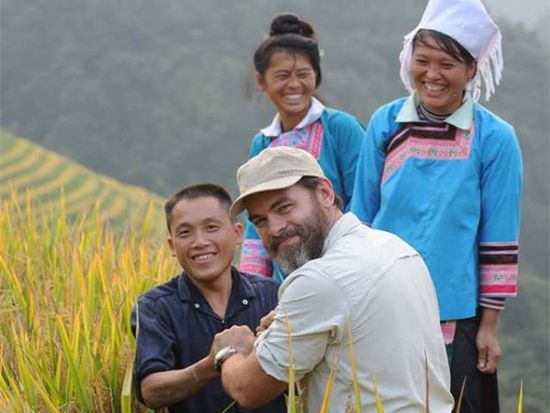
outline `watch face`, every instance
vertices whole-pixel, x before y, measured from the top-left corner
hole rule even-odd
[[[215,358],[217,360],[221,359],[230,349],[230,347],[225,347],[221,349],[216,353]]]
[[[216,370],[220,370],[222,365],[224,361],[226,361],[229,357],[237,352],[234,348],[230,347],[224,347],[217,352],[215,356],[214,366]]]

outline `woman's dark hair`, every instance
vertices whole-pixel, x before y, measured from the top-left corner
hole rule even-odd
[[[418,43],[428,47],[432,47],[427,41],[427,39],[432,39],[440,49],[455,59],[468,65],[476,63],[475,58],[458,42],[451,37],[437,31],[426,29],[420,29],[415,35],[413,39],[413,51]]]
[[[254,54],[254,65],[257,72],[263,76],[269,66],[271,57],[274,53],[283,51],[293,54],[301,54],[307,58],[312,66],[316,75],[316,87],[320,86],[322,78],[320,64],[320,55],[318,45],[313,27],[308,23],[299,19],[297,15],[289,13],[284,13],[276,16],[272,21],[270,27],[269,36],[259,45]]]

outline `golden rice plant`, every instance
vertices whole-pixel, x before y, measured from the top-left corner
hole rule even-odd
[[[349,342],[348,347],[351,365],[353,394],[354,394],[354,406],[345,406],[345,411],[352,413],[363,413],[357,366],[356,362],[357,358],[351,329],[349,324],[347,330]],[[294,355],[292,349],[291,330],[289,321],[285,314],[285,321],[289,338],[289,354],[290,358],[289,369],[289,384],[287,402],[288,406],[287,413],[302,412],[302,400],[295,395],[294,388],[295,377],[294,368]],[[324,391],[323,399],[319,413],[329,413],[329,403],[337,373],[339,361],[335,365],[331,367]],[[376,376],[372,374],[373,386],[373,394],[375,401],[376,413],[384,413],[384,408],[377,382]],[[429,401],[430,389],[430,384],[428,378],[428,366],[427,355],[425,355],[425,402],[424,413],[431,413]],[[522,379],[518,395],[517,413],[523,413],[524,388]],[[466,377],[463,381],[459,398],[455,401],[456,413],[460,413],[466,382]]]
[[[152,228],[162,225],[149,208],[139,227],[135,226],[122,234],[112,231],[103,218],[100,203],[95,204],[75,222],[67,220],[67,210],[63,196],[56,206],[36,214],[30,192],[23,196],[13,191],[11,197],[0,203],[0,412],[135,412],[145,410],[134,400],[132,385],[132,374],[135,344],[130,328],[130,317],[132,306],[139,294],[179,272],[162,240],[148,238]],[[302,405],[294,393],[293,364],[290,365],[288,412],[302,412]],[[353,362],[353,381],[356,409],[361,407],[356,366]],[[384,411],[376,380],[373,376],[377,412]],[[324,405],[327,409],[336,370],[328,380]],[[523,412],[523,382],[518,397],[517,413]],[[352,345],[349,349],[351,360],[355,360],[355,351]],[[291,361],[294,356],[290,347]]]
[[[518,413],[523,413],[523,379],[520,384],[520,388],[518,397],[517,412]]]
[[[33,210],[32,196],[28,194],[23,198],[14,191],[11,197],[2,203],[0,210],[0,411],[21,412],[127,412],[139,410],[131,391],[131,372],[135,345],[130,329],[130,317],[132,306],[139,294],[175,274],[178,270],[168,251],[158,239],[148,241],[146,237],[152,227],[164,223],[153,222],[151,209],[142,220],[140,227],[134,227],[123,234],[112,232],[103,219],[100,204],[92,205],[90,211],[75,222],[69,223],[63,197],[55,207],[39,215]]]

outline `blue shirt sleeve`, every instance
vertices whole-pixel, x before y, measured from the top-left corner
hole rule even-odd
[[[337,150],[336,155],[343,193],[341,193],[345,211],[349,210],[354,187],[357,163],[361,146],[365,136],[365,127],[354,117],[346,113],[338,111],[331,116],[327,126],[331,135],[335,141]]]
[[[136,353],[134,373],[137,394],[140,401],[143,401],[140,390],[140,384],[143,378],[148,375],[155,372],[171,370],[175,368],[175,356],[173,350],[177,343],[172,330],[163,317],[164,311],[157,309],[157,302],[146,298],[140,298],[133,310],[132,315],[132,323],[135,327],[136,343]]]
[[[483,136],[481,152],[483,156],[481,164],[481,211],[479,231],[479,255],[480,305],[484,307],[499,309],[503,308],[503,303],[494,300],[517,295],[518,258],[519,244],[520,209],[522,186],[522,163],[519,145],[513,128],[501,120],[492,120],[490,131]]]
[[[485,139],[483,143],[482,153],[487,155],[482,159],[481,184],[481,203],[482,211],[480,229],[480,242],[494,242],[519,241],[520,208],[522,187],[522,161],[518,142],[514,130],[510,127],[503,127],[493,130],[491,136]]]
[[[350,209],[364,223],[371,225],[374,218],[380,207],[380,188],[385,156],[384,143],[387,137],[387,133],[383,132],[380,127],[380,118],[384,115],[378,110],[372,117],[367,128],[366,135],[361,147],[358,158],[352,197],[350,205]]]

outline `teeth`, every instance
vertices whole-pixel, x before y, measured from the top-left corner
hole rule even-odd
[[[424,87],[429,91],[434,92],[438,92],[443,90],[444,88],[444,86],[427,83],[424,83]]]
[[[304,95],[300,94],[295,94],[291,95],[286,95],[284,98],[289,101],[299,101],[302,97]]]
[[[211,258],[214,254],[210,253],[206,254],[204,254],[198,255],[192,258],[196,261],[201,262],[202,262],[206,261]]]

